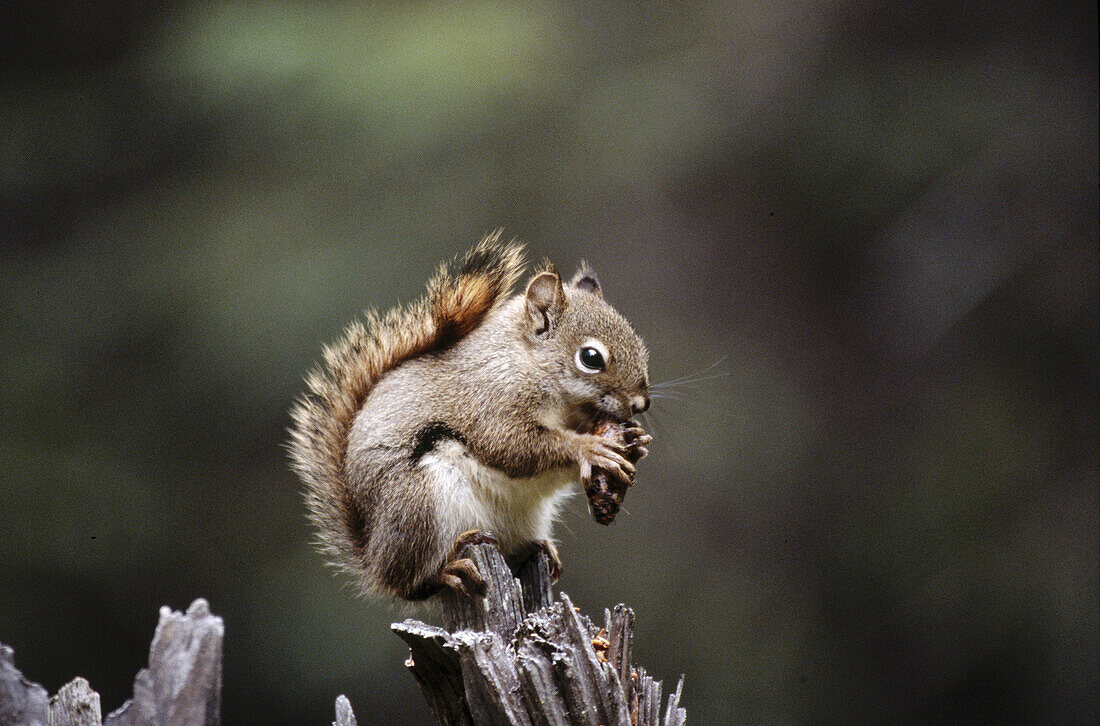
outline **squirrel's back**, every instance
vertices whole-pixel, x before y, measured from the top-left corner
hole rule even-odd
[[[308,392],[292,408],[289,449],[292,465],[304,482],[309,515],[318,532],[319,543],[337,566],[357,572],[363,567],[363,517],[348,486],[345,468],[348,434],[370,391],[384,374],[410,358],[446,348],[476,328],[496,306],[505,301],[525,262],[521,245],[500,243],[500,231],[486,237],[459,261],[443,265],[429,283],[425,298],[408,306],[396,308],[383,315],[368,311],[364,321],[352,323],[336,343],[324,349],[324,364],[307,377]]]

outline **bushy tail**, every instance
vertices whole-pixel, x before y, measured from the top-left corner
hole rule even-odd
[[[450,266],[444,263],[429,283],[426,298],[405,307],[398,307],[383,315],[368,310],[364,321],[354,321],[336,343],[324,349],[324,365],[307,375],[308,392],[293,405],[289,449],[292,467],[303,480],[310,520],[317,528],[320,547],[337,566],[362,574],[365,543],[364,520],[348,487],[345,475],[345,458],[348,436],[356,415],[376,382],[388,371],[414,356],[446,347],[474,329],[494,307],[507,298],[525,263],[521,244],[501,244],[499,229]]]

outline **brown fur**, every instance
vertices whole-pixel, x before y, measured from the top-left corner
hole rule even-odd
[[[506,298],[525,265],[520,244],[501,244],[499,231],[486,237],[456,265],[443,264],[429,284],[426,298],[407,307],[394,309],[383,315],[368,310],[364,322],[353,322],[337,342],[324,350],[324,365],[307,376],[308,392],[292,408],[289,448],[293,468],[303,480],[309,516],[318,532],[319,544],[336,565],[360,575],[364,565],[369,512],[363,512],[346,480],[345,461],[349,431],[368,394],[380,378],[409,358],[444,349],[476,328],[493,308]]]

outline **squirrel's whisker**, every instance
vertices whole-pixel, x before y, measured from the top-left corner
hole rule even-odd
[[[718,373],[708,374],[722,361],[718,361],[703,370],[674,379],[656,383],[650,385],[650,390],[660,390],[693,385],[701,382],[723,378],[727,378],[732,376],[732,372],[727,370]]]

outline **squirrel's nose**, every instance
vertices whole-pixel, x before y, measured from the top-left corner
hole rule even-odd
[[[636,396],[631,401],[631,406],[634,412],[637,413],[645,412],[650,407],[650,398],[647,396]]]

